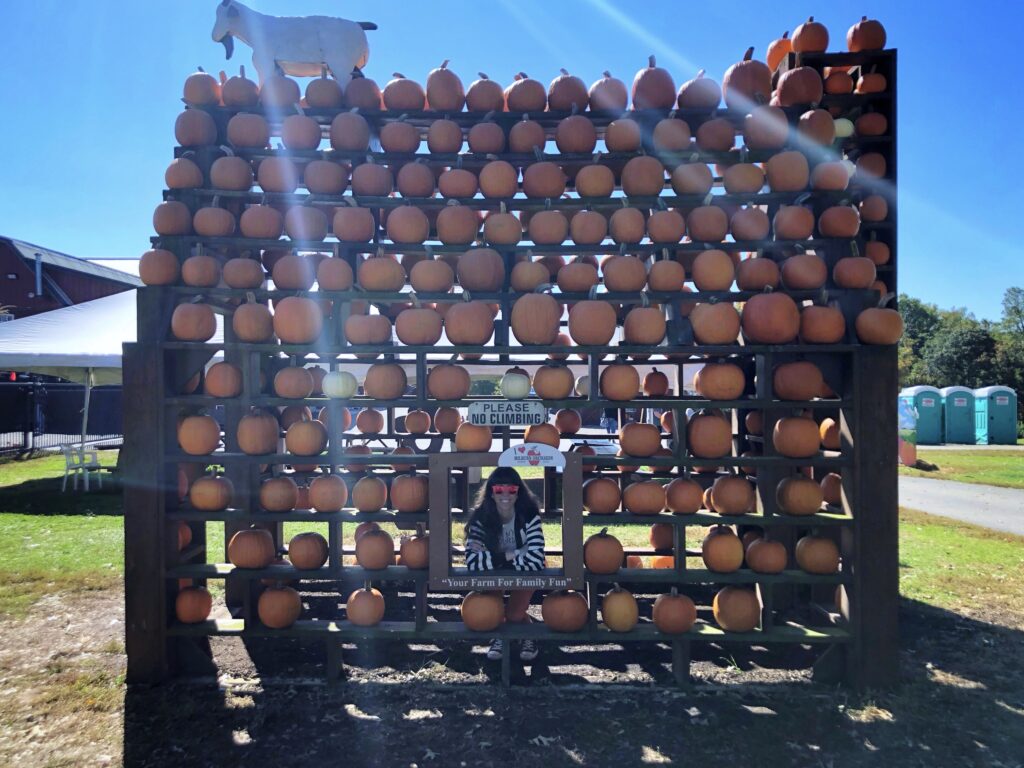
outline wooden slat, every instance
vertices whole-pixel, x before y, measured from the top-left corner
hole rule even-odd
[[[126,679],[131,683],[154,683],[162,681],[169,674],[171,662],[165,631],[167,611],[166,584],[163,578],[167,541],[164,518],[163,468],[159,460],[159,447],[162,436],[161,411],[153,406],[152,397],[162,392],[162,370],[159,351],[154,347],[133,343],[124,345],[123,359],[124,399],[124,444],[122,448],[124,477],[125,581],[125,643],[128,662]],[[157,312],[150,300],[157,298],[150,289],[139,289],[139,302],[145,309]]]
[[[509,640],[528,639],[583,643],[598,642],[606,643],[668,641],[676,638],[712,642],[733,642],[745,644],[784,643],[841,643],[849,641],[850,635],[846,630],[834,627],[812,628],[794,625],[779,626],[768,632],[733,633],[700,621],[684,635],[664,635],[650,622],[639,623],[633,630],[624,633],[614,632],[602,626],[576,633],[552,632],[542,623],[516,624],[507,623],[492,632],[472,632],[460,622],[429,622],[424,629],[418,631],[414,622],[382,622],[374,627],[358,627],[346,621],[298,620],[290,629],[274,630],[255,625],[248,628],[240,618],[202,622],[190,625],[176,624],[169,629],[173,635],[238,635],[254,637],[304,637],[329,635],[341,639],[361,639],[487,641],[498,635]]]

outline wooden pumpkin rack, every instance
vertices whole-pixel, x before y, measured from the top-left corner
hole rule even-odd
[[[512,365],[541,365],[551,350],[513,345],[506,320],[496,320],[493,346],[350,345],[339,331],[353,301],[369,301],[380,306],[409,301],[409,293],[279,291],[166,286],[138,290],[138,342],[125,345],[126,582],[128,679],[152,683],[179,673],[210,668],[208,637],[218,635],[318,638],[326,642],[329,678],[340,675],[342,642],[390,639],[421,641],[484,640],[491,635],[471,632],[459,621],[433,621],[427,605],[427,572],[394,565],[374,572],[344,563],[343,530],[362,521],[391,522],[410,527],[426,521],[426,513],[260,511],[257,496],[262,467],[314,464],[331,471],[358,465],[388,478],[393,456],[348,454],[345,446],[368,439],[390,446],[411,436],[395,429],[395,408],[466,407],[472,400],[438,401],[425,394],[426,369],[461,352],[487,355],[473,364],[494,366],[496,374]],[[817,678],[863,686],[885,684],[897,675],[896,348],[861,346],[852,330],[854,315],[877,300],[874,292],[827,288],[847,318],[847,338],[837,345],[697,345],[681,302],[746,301],[753,292],[599,293],[598,297],[627,304],[651,301],[667,306],[668,336],[664,347],[584,347],[591,383],[613,358],[652,354],[659,369],[675,371],[680,389],[684,363],[727,357],[747,371],[748,391],[737,400],[715,401],[696,396],[640,397],[627,403],[607,401],[592,385],[590,395],[543,402],[547,408],[673,409],[672,456],[631,460],[652,469],[655,480],[706,467],[755,468],[759,510],[752,515],[584,515],[586,525],[672,524],[675,566],[666,570],[622,569],[612,576],[586,575],[591,620],[580,633],[555,633],[540,624],[503,627],[502,636],[574,644],[635,641],[671,644],[675,680],[688,682],[691,644],[821,644],[827,646],[814,668]],[[253,406],[296,406],[296,401],[262,393],[259,379],[282,354],[300,361],[313,353],[334,371],[369,354],[402,364],[416,377],[417,393],[394,400],[307,398],[306,405],[327,407],[329,442],[326,452],[312,459],[281,453],[253,457],[239,451],[233,425]],[[780,67],[870,66],[888,78],[885,94],[826,96],[823,106],[849,115],[869,105],[889,117],[886,136],[843,139],[838,146],[850,157],[867,150],[885,156],[892,193],[886,222],[864,223],[857,239],[728,242],[722,247],[782,259],[788,248],[815,250],[831,268],[839,258],[861,252],[867,238],[887,242],[893,258],[877,270],[889,292],[896,293],[896,51],[858,54],[792,54]],[[624,634],[610,632],[597,621],[600,588],[615,581],[646,594],[685,584],[697,589],[726,584],[756,584],[763,607],[759,630],[732,634],[704,620],[683,636],[663,636],[649,621]],[[261,303],[299,294],[332,301],[334,308],[324,346],[241,343],[226,322],[223,344],[175,341],[167,330],[174,306],[200,298],[225,319],[248,293]],[[270,630],[259,624],[254,606],[261,578],[323,581],[342,597],[364,582],[409,584],[416,595],[411,615],[362,628],[341,619],[301,619],[288,629]],[[760,526],[790,551],[802,531],[817,531],[838,541],[844,567],[835,575],[813,575],[790,566],[780,574],[716,573],[687,563],[701,552],[685,548],[686,527],[716,525]],[[322,569],[304,572],[282,564],[259,570],[239,570],[206,550],[206,526],[224,522],[226,539],[254,521],[268,526],[281,546],[283,522],[327,523],[330,556]],[[395,245],[379,229],[372,243],[358,243],[165,236],[152,241],[184,261],[198,245],[208,253],[235,254],[273,248],[332,253],[353,263],[362,253],[441,254],[464,252],[466,245]],[[766,435],[779,417],[802,408],[833,417],[841,424],[842,449],[804,460],[777,456],[770,441],[746,433],[742,412],[762,410]],[[261,201],[386,209],[410,203],[426,208],[444,206],[448,200],[221,191],[203,188],[165,191],[164,199],[182,201],[194,211],[215,195],[234,207]],[[842,503],[805,518],[781,514],[774,495],[778,480],[807,465],[816,473],[842,470]],[[505,204],[511,211],[621,207],[685,207],[705,204],[704,197],[666,195],[656,198],[579,198],[571,190],[565,200],[461,198],[460,203],[484,212]],[[232,507],[220,512],[199,512],[178,499],[178,465],[188,463],[222,465],[235,490]],[[699,459],[687,454],[686,409],[733,409],[734,455],[720,459]],[[174,598],[182,578],[198,583],[225,578],[232,619],[185,625],[174,621]],[[711,246],[701,243],[536,247],[524,244],[495,248],[504,258],[507,276],[517,255],[626,253],[647,258],[686,259]],[[801,402],[779,400],[772,391],[771,372],[777,363],[806,359],[818,364],[837,397]],[[226,424],[223,451],[200,457],[185,455],[176,443],[175,424],[181,412],[220,407]],[[471,168],[496,157],[519,165],[537,161],[536,156],[508,153],[493,156],[326,152],[288,152],[294,158],[391,163],[420,159],[439,167],[458,161]],[[181,394],[183,385],[218,352],[243,371],[241,396],[223,401],[201,394]],[[777,206],[805,201],[816,209],[862,197],[857,187],[842,193],[767,193],[711,196],[715,203]],[[387,411],[385,431],[371,436],[340,432],[343,407],[376,407]],[[484,118],[483,113],[402,113],[419,129],[442,116],[467,127]],[[621,458],[587,455],[583,463],[622,481]],[[503,290],[472,297],[501,305],[499,318],[507,318],[516,297],[506,281]],[[213,146],[187,149],[205,174],[223,150]],[[693,128],[715,115],[739,122],[741,113],[676,111]],[[469,507],[470,482],[458,475],[456,518]],[[545,153],[540,159],[567,164],[592,162],[594,156]],[[529,114],[550,133],[566,111]],[[711,163],[736,158],[730,153],[694,152],[686,160]],[[232,110],[210,107],[222,142]],[[503,428],[495,434],[506,447],[522,439],[522,429]],[[421,301],[460,302],[458,285],[452,294],[418,294]],[[618,114],[587,112],[599,134]],[[426,471],[429,455],[419,453],[396,460]],[[374,131],[400,114],[365,113]],[[277,154],[277,150],[240,150],[234,153],[250,161]],[[179,552],[178,522],[189,524],[193,541]],[[492,119],[507,129],[523,115],[498,112]],[[549,472],[544,487],[548,502],[557,497],[557,478]],[[630,113],[650,128],[664,111]],[[323,125],[329,125],[336,111],[304,110]],[[586,429],[568,438],[614,439],[613,435]],[[603,161],[621,163],[638,153],[605,153]],[[821,291],[791,291],[796,300],[819,298]],[[804,604],[801,622],[787,620],[796,604]],[[556,294],[560,301],[585,300],[587,294]],[[837,586],[844,588],[841,609],[831,603]],[[764,161],[771,152],[749,152],[748,162]],[[501,678],[510,680],[510,654],[506,653]],[[716,475],[695,473],[693,477],[706,486]],[[793,123],[802,110],[786,110]],[[429,433],[437,441],[453,435]]]

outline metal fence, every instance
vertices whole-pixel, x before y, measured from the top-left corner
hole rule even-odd
[[[82,412],[84,404],[84,386],[79,384],[39,382],[0,382],[0,456],[55,449],[62,445],[81,442]],[[122,440],[122,391],[120,386],[102,386],[92,390],[86,441],[93,444],[118,445]]]

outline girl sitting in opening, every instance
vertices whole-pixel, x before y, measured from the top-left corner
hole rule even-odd
[[[469,571],[496,570],[537,571],[545,568],[544,539],[537,499],[528,489],[515,469],[508,467],[497,467],[481,488],[465,529],[466,537],[466,564]],[[506,621],[517,623],[530,622],[527,612],[535,589],[510,590],[505,616]],[[532,661],[538,654],[536,641],[523,640],[519,658],[525,661]],[[503,640],[497,637],[491,644],[486,657],[493,660],[500,659],[503,653]]]

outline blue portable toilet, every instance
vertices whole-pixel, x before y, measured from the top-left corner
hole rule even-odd
[[[943,439],[945,443],[974,444],[976,439],[975,399],[973,390],[960,386],[952,386],[941,389],[943,417]]]
[[[1013,389],[1003,386],[989,386],[974,390],[975,406],[976,444],[988,444],[1011,445],[1016,444],[1017,395]]]
[[[936,445],[942,443],[942,396],[940,390],[931,386],[921,385],[906,388],[900,392],[899,398],[907,403],[917,411],[917,445]]]

